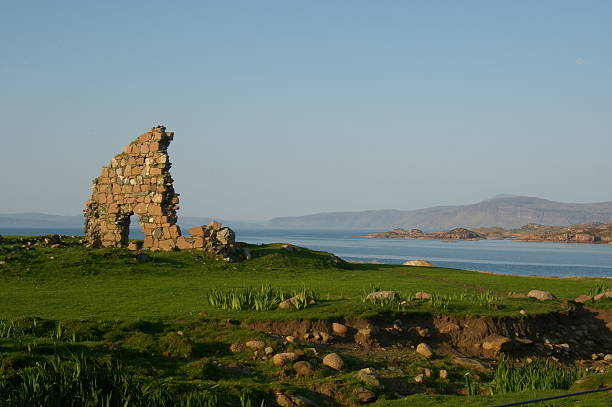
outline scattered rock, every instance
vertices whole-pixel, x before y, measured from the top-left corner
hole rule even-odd
[[[604,360],[607,361],[612,361],[612,354],[607,354],[604,356]]]
[[[273,353],[274,355],[274,349],[271,347],[266,347],[264,350],[265,354],[268,356],[272,355]]]
[[[399,300],[400,296],[398,292],[392,291],[376,291],[378,292],[373,292],[371,293],[366,296],[366,300],[373,301],[375,301]]]
[[[506,351],[511,350],[513,345],[512,340],[509,338],[495,334],[494,334],[485,338],[482,344],[482,348],[486,351],[489,351],[495,354]]]
[[[332,322],[332,330],[334,334],[342,336],[346,335],[348,331],[348,327],[340,323],[338,323],[334,322],[333,324]]]
[[[532,290],[528,292],[527,296],[533,298],[535,298],[541,301],[548,300],[552,300],[556,298],[552,293],[546,291],[540,290]]]
[[[425,292],[420,292],[420,291],[415,294],[415,299],[422,300],[427,300],[432,298],[432,294]]]
[[[424,343],[419,343],[416,349],[417,353],[427,358],[429,358],[433,357],[433,352],[431,348],[428,344]]]
[[[588,295],[579,295],[581,296],[576,297],[574,301],[578,303],[582,303],[587,302],[593,300],[593,297]]]
[[[419,259],[417,260],[410,260],[403,263],[403,265],[408,266],[414,266],[429,267],[433,267],[434,265],[430,262],[425,260]]]
[[[458,366],[474,370],[481,372],[486,372],[490,370],[478,360],[462,357],[455,357],[450,361],[454,364]]]
[[[424,375],[422,374],[418,374],[420,375],[415,376],[414,381],[417,383],[423,383],[424,381]]]
[[[417,326],[415,328],[417,335],[423,338],[429,337],[430,336],[429,329],[425,327]]]
[[[374,387],[379,388],[383,387],[374,368],[366,368],[358,371],[356,375],[358,380],[359,380],[365,384]]]
[[[356,397],[359,402],[363,404],[371,403],[372,402],[376,399],[376,394],[371,391],[363,388],[359,388],[354,390],[353,393]]]
[[[324,365],[329,367],[335,370],[340,371],[344,366],[344,362],[342,358],[337,354],[336,353],[332,353],[325,356],[322,361]]]
[[[253,351],[261,350],[265,348],[265,344],[263,341],[259,340],[250,340],[245,343],[246,347]]]
[[[290,309],[292,308],[292,304],[290,300],[291,299],[287,299],[279,303],[278,309]]]
[[[599,301],[603,299],[612,298],[612,289],[608,289],[606,292],[598,294],[594,298],[595,301]]]
[[[279,406],[284,407],[319,407],[316,403],[302,396],[297,395],[277,393],[276,396],[276,402]]]
[[[133,251],[141,250],[142,248],[142,242],[136,242],[132,241],[134,242],[129,242],[127,249]]]
[[[295,372],[299,375],[305,376],[312,375],[314,372],[312,365],[309,362],[305,361],[298,361],[293,364],[293,368]]]
[[[239,353],[245,350],[245,346],[241,343],[239,342],[235,342],[230,345],[230,349],[232,353]]]
[[[439,375],[440,379],[447,379],[448,377],[448,371],[444,369],[443,369],[439,371]]]
[[[440,331],[441,334],[448,334],[452,332],[455,332],[460,330],[460,328],[457,324],[453,323],[448,323],[441,328]]]
[[[433,375],[433,371],[431,369],[427,368],[425,368],[424,371],[425,376],[428,377],[432,377]]]
[[[275,366],[280,367],[286,364],[293,363],[297,361],[299,356],[292,352],[287,352],[285,353],[280,353],[276,354],[272,357],[272,361]]]
[[[295,341],[295,337],[293,336],[288,336],[285,338],[288,343],[294,343]]]

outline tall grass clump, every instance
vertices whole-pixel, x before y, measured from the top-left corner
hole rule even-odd
[[[0,407],[97,407],[126,406],[142,407],[149,406],[229,407],[238,405],[252,406],[254,402],[249,396],[233,397],[221,388],[211,387],[184,393],[177,393],[167,382],[153,383],[140,382],[119,365],[104,364],[88,360],[81,356],[73,356],[72,360],[64,361],[57,358],[20,370],[12,380],[0,378]]]
[[[494,376],[491,386],[491,395],[527,391],[553,390],[558,389],[562,390],[567,389],[579,378],[585,375],[585,370],[577,367],[565,367],[554,364],[547,360],[536,359],[529,363],[524,362],[520,363],[509,360],[503,353],[495,370]]]
[[[287,292],[267,286],[262,286],[258,288],[249,287],[245,288],[235,288],[225,289],[213,288],[208,291],[207,298],[210,305],[216,308],[224,310],[234,310],[239,311],[244,310],[267,311],[276,309],[283,300],[290,299],[293,306],[298,309],[306,308],[316,297],[316,293],[305,288],[291,292]]]

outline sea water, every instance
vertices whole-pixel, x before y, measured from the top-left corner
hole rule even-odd
[[[289,243],[315,250],[331,252],[346,260],[398,264],[411,259],[424,259],[442,267],[510,274],[564,277],[569,276],[587,276],[612,277],[612,245],[602,244],[582,244],[539,242],[520,242],[504,240],[456,241],[452,242],[426,239],[370,239],[357,237],[373,230],[328,230],[259,228],[247,229],[235,228],[237,240],[253,244],[272,243]],[[82,235],[81,229],[0,229],[0,235],[36,235],[54,233],[70,235]],[[142,238],[142,232],[133,230],[129,236],[133,238]]]

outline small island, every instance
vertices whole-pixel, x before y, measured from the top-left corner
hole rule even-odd
[[[454,240],[506,239],[529,242],[591,243],[612,244],[612,223],[592,222],[588,223],[569,226],[550,226],[533,223],[527,224],[517,229],[506,229],[499,227],[483,227],[472,230],[464,228],[455,228],[447,231],[427,232],[417,229],[408,230],[401,228],[397,228],[390,231],[363,235],[358,237],[369,238],[394,238]]]

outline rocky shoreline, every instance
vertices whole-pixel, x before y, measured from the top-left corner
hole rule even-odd
[[[504,239],[519,241],[530,242],[586,243],[595,244],[612,244],[612,223],[604,223],[592,222],[583,224],[568,226],[549,226],[532,223],[523,226],[517,229],[506,229],[499,227],[488,227],[476,228],[472,230],[464,228],[457,228],[446,231],[434,232],[424,232],[418,229],[406,230],[402,228],[398,228],[385,232],[374,233],[358,236],[362,238],[401,238],[424,239],[434,239],[450,241],[463,240]]]

